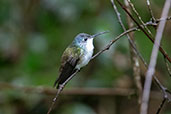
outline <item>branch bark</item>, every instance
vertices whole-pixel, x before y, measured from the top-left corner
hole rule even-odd
[[[140,64],[138,58],[138,56],[134,50],[134,49],[131,44],[130,42],[130,49],[131,59],[133,67],[133,73],[135,84],[137,89],[138,103],[140,108],[141,103],[142,91],[141,77],[140,74]],[[131,8],[133,7],[136,13],[137,11],[135,9],[131,1],[129,0],[125,0],[125,4],[127,8],[127,10],[131,12]],[[127,15],[127,17],[128,27],[131,28],[135,25],[134,24],[130,17]],[[130,32],[132,33],[129,33],[130,38],[135,45],[136,50],[137,48],[137,47],[135,43],[134,32]],[[146,28],[148,27],[144,25],[146,24],[141,20],[142,22],[142,26],[143,24],[144,28]],[[137,15],[140,19],[141,19],[141,18],[137,12]]]
[[[106,46],[103,48],[105,49],[103,49],[94,55],[91,59],[91,60],[98,56],[105,51],[109,50],[111,46],[123,36],[126,35],[131,32],[136,31],[140,28],[139,27],[135,27],[130,29],[129,29],[122,33],[113,40]],[[66,82],[62,84],[62,85],[58,90],[55,97],[52,102],[51,107],[50,106],[49,110],[47,114],[50,114],[51,110],[52,110],[57,99],[59,95],[65,86],[78,72],[78,71],[72,75],[67,81],[66,79]],[[152,25],[153,27],[154,23],[153,23],[150,21],[151,22],[147,22],[146,25]],[[136,51],[135,45],[136,44],[131,43],[135,49]],[[131,39],[130,42],[132,42]]]
[[[135,81],[137,89],[138,89],[138,93],[139,99],[138,101],[140,104],[142,88],[140,80],[141,80],[140,74],[139,63],[136,52],[135,53],[136,45],[134,41],[134,37],[133,39],[134,33],[132,32],[128,34],[127,35],[130,46],[131,59],[132,59],[134,76]],[[119,22],[123,30],[126,31],[126,29],[123,23],[119,12],[116,6],[114,1],[112,0],[111,1],[112,5],[115,12],[117,16]],[[127,17],[128,23],[129,28],[132,28],[134,24],[132,23],[129,17]],[[126,0],[124,1],[127,2]]]
[[[149,97],[151,86],[152,80],[152,76],[154,75],[156,63],[157,60],[158,50],[160,46],[160,42],[162,38],[162,36],[164,29],[166,21],[165,19],[164,21],[160,21],[159,26],[157,30],[157,31],[156,35],[155,40],[152,51],[150,62],[146,75],[146,77],[143,93],[142,101],[141,110],[140,114],[147,114],[148,107]],[[161,18],[166,18],[168,14],[170,8],[171,0],[166,0],[163,10]]]
[[[116,0],[119,4],[130,17],[137,25],[144,33],[150,40],[150,42],[151,40],[153,44],[154,42],[153,38],[143,29],[143,28],[134,18],[129,12],[126,8],[125,5],[124,5],[118,0]],[[167,58],[167,59],[171,64],[171,59],[164,49],[160,46],[159,45],[159,49],[161,53],[162,53],[165,58]]]

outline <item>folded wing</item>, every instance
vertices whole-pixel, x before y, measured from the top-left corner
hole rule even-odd
[[[60,84],[63,84],[74,72],[75,74],[76,69],[75,68],[79,60],[79,53],[75,54],[72,49],[67,49],[64,53],[62,57],[62,63],[60,69],[60,74],[56,81],[55,80],[54,87],[56,87],[58,89]]]

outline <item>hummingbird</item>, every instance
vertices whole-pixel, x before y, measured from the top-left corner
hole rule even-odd
[[[65,50],[63,53],[61,60],[61,65],[59,69],[59,76],[56,80],[54,84],[54,88],[55,86],[58,90],[59,88],[59,86],[63,84],[72,74],[76,72],[76,70],[80,70],[80,69],[88,64],[91,59],[91,58],[93,54],[94,47],[93,43],[93,39],[98,36],[103,34],[108,33],[108,31],[104,31],[93,35],[90,35],[86,33],[79,33],[72,42]]]

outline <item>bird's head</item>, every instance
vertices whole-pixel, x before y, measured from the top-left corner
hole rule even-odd
[[[92,35],[90,35],[86,33],[79,33],[75,38],[73,42],[74,45],[82,46],[86,46],[87,43],[93,43],[93,39],[98,36],[109,32],[107,31],[103,32],[102,32]]]

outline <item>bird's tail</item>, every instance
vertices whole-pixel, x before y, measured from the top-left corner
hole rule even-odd
[[[65,82],[71,75],[72,77],[72,73],[73,75],[76,71],[76,69],[72,69],[67,72],[62,72],[58,78],[56,80],[54,84],[54,87],[56,87],[56,89],[59,89],[59,86]]]
[[[57,85],[59,81],[59,78],[57,78],[53,86],[54,88],[55,86],[57,90],[59,87],[59,85]]]

